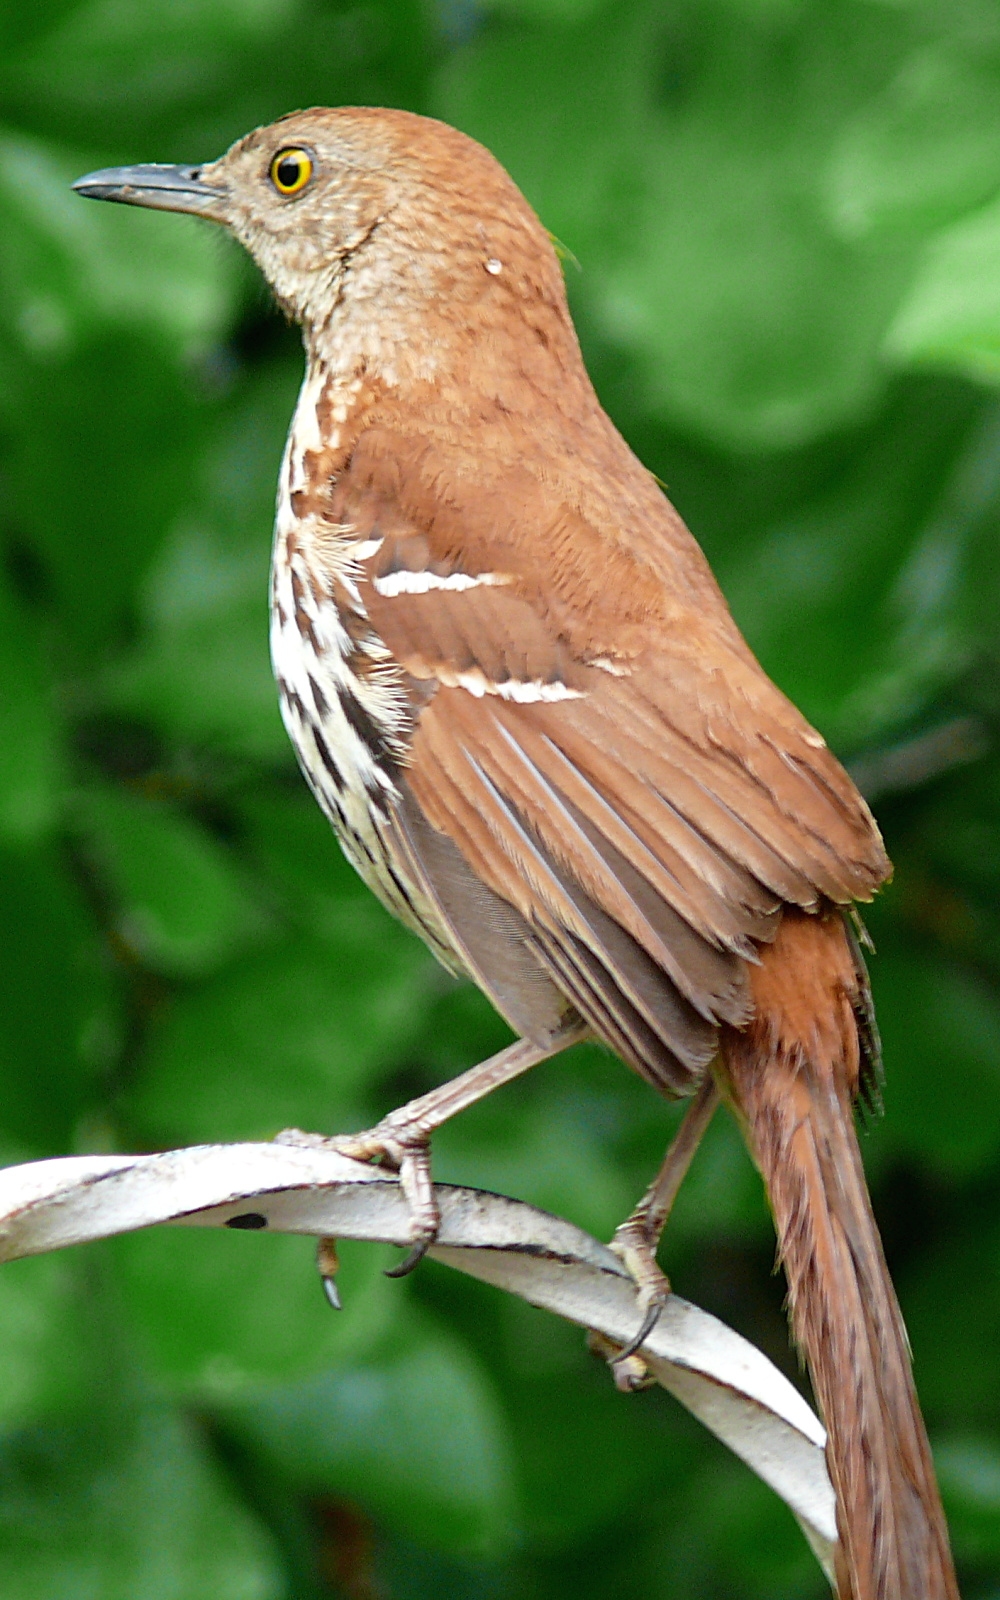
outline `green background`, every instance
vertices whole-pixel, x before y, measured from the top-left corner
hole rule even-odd
[[[444,116],[491,145],[569,252],[565,270],[589,366],[607,407],[696,530],[761,660],[849,763],[878,810],[898,872],[869,918],[888,1073],[887,1114],[863,1140],[876,1203],[906,1316],[967,1600],[1000,1595],[1000,547],[1000,5],[990,0],[508,0],[332,4],[303,0],[9,0],[0,9],[0,1143],[4,1159],[269,1136],[286,1124],[347,1130],[500,1046],[506,1031],[476,994],[451,984],[350,875],[298,776],[278,718],[266,655],[266,580],[273,488],[302,354],[237,248],[200,223],[81,202],[66,187],[75,175],[109,163],[211,159],[253,125],[308,103],[388,103]],[[4,1268],[0,1278],[0,1586],[7,1600],[382,1600],[821,1596],[824,1583],[786,1509],[661,1393],[620,1398],[576,1331],[428,1264],[404,1284],[380,1276],[393,1251],[345,1248],[342,1316],[326,1311],[306,1240],[156,1232]],[[440,1136],[438,1175],[513,1192],[607,1236],[645,1184],[677,1115],[609,1057],[592,1049],[542,1068]],[[694,1167],[663,1251],[676,1288],[758,1341],[793,1377],[766,1205],[731,1124],[720,1117]]]

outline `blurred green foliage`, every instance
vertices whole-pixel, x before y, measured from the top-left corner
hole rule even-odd
[[[286,1123],[345,1130],[500,1046],[506,1032],[478,996],[449,982],[352,877],[298,777],[280,725],[266,659],[266,579],[273,486],[302,356],[236,249],[199,223],[80,203],[67,180],[109,162],[208,159],[253,125],[307,103],[387,103],[444,116],[491,145],[570,252],[566,272],[588,362],[606,405],[699,534],[754,649],[856,771],[879,809],[898,874],[870,916],[888,1071],[887,1112],[864,1146],[905,1312],[968,1600],[1000,1594],[1000,402],[1000,12],[995,0],[317,0],[37,0],[0,9],[0,1130],[5,1158],[271,1135]],[[382,1600],[820,1596],[823,1581],[785,1509],[662,1394],[622,1399],[571,1329],[429,1265],[404,1284],[383,1279],[386,1251],[345,1250],[342,1317],[326,1313],[304,1241],[163,1232],[4,1268],[0,1278],[0,1581],[7,1599]],[[512,1191],[607,1235],[643,1187],[677,1115],[604,1054],[577,1050],[472,1112],[440,1136],[439,1175]],[[791,1370],[765,1203],[732,1125],[719,1118],[682,1195],[664,1253],[678,1290],[728,1318]]]

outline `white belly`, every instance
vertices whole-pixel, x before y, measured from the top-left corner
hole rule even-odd
[[[332,825],[348,859],[388,909],[419,933],[451,970],[456,970],[456,954],[437,913],[390,846],[390,817],[410,727],[410,713],[402,681],[388,651],[368,624],[358,589],[359,563],[371,551],[356,541],[352,529],[294,515],[292,495],[302,484],[303,456],[313,445],[317,383],[306,377],[280,473],[272,564],[270,645],[282,716],[307,782]],[[333,594],[346,595],[351,609],[351,631],[346,630]]]

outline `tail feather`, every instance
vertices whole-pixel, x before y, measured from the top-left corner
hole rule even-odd
[[[838,1584],[841,1600],[958,1600],[958,1592],[929,1447],[912,1379],[908,1341],[873,1217],[855,1132],[853,1104],[866,1072],[859,1019],[866,1014],[863,972],[839,912],[823,918],[788,911],[776,940],[750,975],[757,1014],[747,1030],[725,1030],[722,1053],[725,1072],[755,1160],[763,1173],[776,1223],[795,1336],[804,1352],[828,1430],[828,1462],[837,1498],[841,1554]]]

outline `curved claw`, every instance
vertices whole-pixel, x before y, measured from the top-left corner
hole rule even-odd
[[[414,1244],[401,1262],[392,1268],[384,1270],[384,1275],[389,1278],[396,1279],[409,1275],[419,1264],[426,1254],[432,1240],[428,1238],[420,1240]]]
[[[336,1240],[328,1235],[317,1240],[317,1265],[324,1294],[330,1306],[335,1310],[341,1310],[341,1301],[335,1280],[335,1276],[339,1270],[339,1260]]]
[[[636,1335],[627,1345],[615,1354],[612,1365],[626,1360],[636,1354],[655,1328],[665,1304],[665,1298],[661,1297],[653,1300],[646,1310],[642,1323]]]

